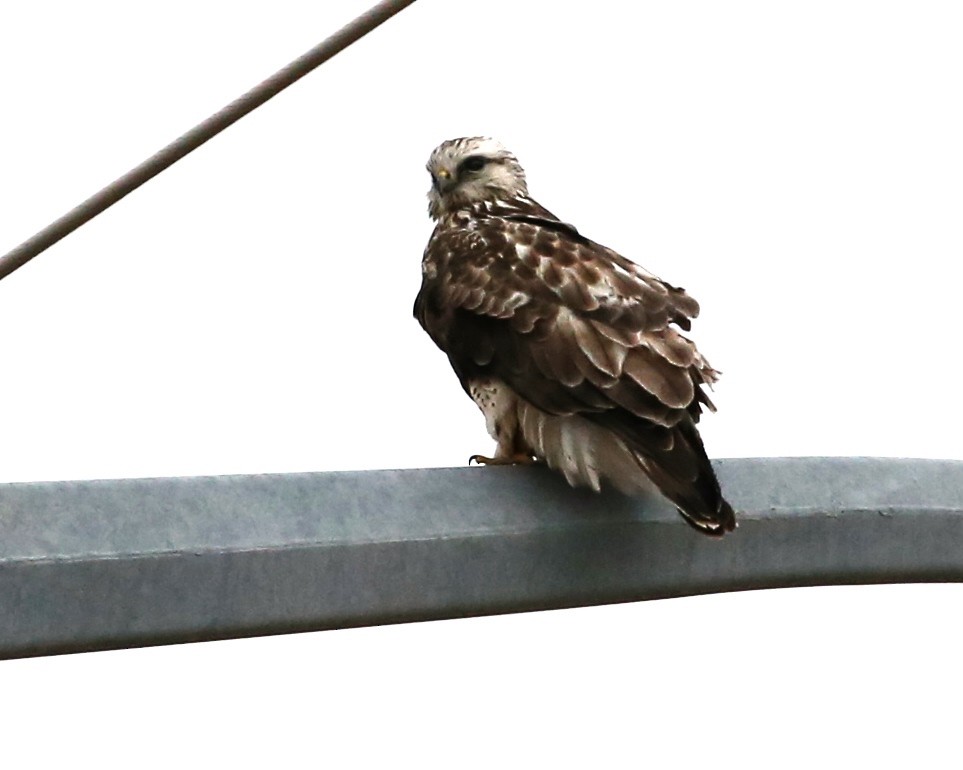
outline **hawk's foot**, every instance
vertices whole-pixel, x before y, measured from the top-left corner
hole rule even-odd
[[[517,453],[508,457],[489,457],[477,454],[470,457],[468,463],[470,466],[473,462],[481,465],[528,465],[535,464],[537,461],[533,456],[522,453]]]

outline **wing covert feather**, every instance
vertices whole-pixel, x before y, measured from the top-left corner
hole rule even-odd
[[[687,329],[700,308],[683,290],[669,285],[613,251],[582,237],[570,226],[555,220],[542,209],[528,215],[499,216],[497,211],[450,228],[436,228],[425,254],[425,280],[415,309],[419,319],[449,358],[461,378],[488,375],[503,379],[524,399],[553,414],[596,413],[618,409],[667,427],[689,416],[699,417],[700,404],[708,402],[699,385],[714,380],[714,373],[696,349],[674,326]]]

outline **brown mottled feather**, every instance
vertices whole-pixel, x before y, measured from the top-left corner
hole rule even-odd
[[[545,417],[522,410],[522,426],[546,441],[562,440],[561,422],[552,422],[552,416],[586,419],[586,430],[604,429],[619,437],[640,467],[694,527],[709,534],[720,534],[735,527],[732,509],[722,496],[695,425],[703,405],[713,408],[701,387],[717,376],[693,344],[674,327],[687,330],[700,310],[695,300],[611,250],[584,237],[528,197],[521,196],[510,201],[479,202],[441,216],[424,255],[424,282],[415,304],[415,316],[451,362],[467,392],[471,382],[492,378],[502,381]],[[583,469],[593,487],[598,485],[597,471]],[[613,464],[630,462],[613,454]]]

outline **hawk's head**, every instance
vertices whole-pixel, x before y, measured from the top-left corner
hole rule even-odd
[[[479,201],[506,199],[527,195],[527,186],[524,171],[513,154],[497,141],[486,137],[469,137],[449,140],[438,146],[431,154],[427,166],[432,178],[432,187],[428,193],[430,214],[433,219],[437,219],[444,214]]]

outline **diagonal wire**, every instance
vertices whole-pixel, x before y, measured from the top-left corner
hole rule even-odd
[[[8,275],[148,181],[286,88],[414,2],[416,0],[383,0],[291,63],[189,131],[0,258],[0,281]]]

